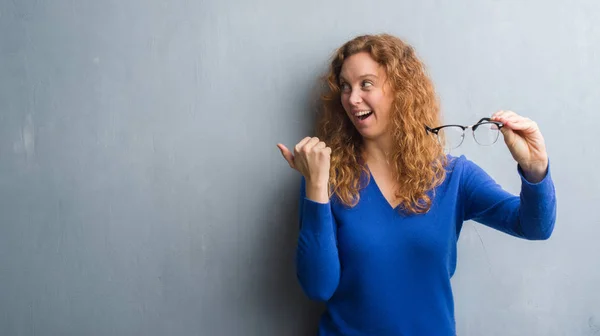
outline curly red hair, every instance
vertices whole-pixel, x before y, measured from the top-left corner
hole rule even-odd
[[[332,149],[330,182],[332,191],[346,206],[355,206],[359,199],[359,190],[366,185],[361,184],[361,174],[365,173],[367,184],[371,174],[361,159],[363,147],[362,138],[344,111],[341,103],[340,72],[345,59],[360,52],[366,52],[385,69],[390,86],[395,96],[393,101],[391,114],[394,148],[389,158],[393,168],[393,175],[400,188],[396,193],[400,209],[408,213],[425,213],[430,209],[432,200],[428,193],[445,179],[447,160],[442,147],[433,136],[425,132],[425,125],[439,125],[441,117],[438,100],[432,83],[426,73],[425,68],[412,47],[397,37],[387,34],[359,36],[342,45],[333,55],[328,72],[324,78],[328,90],[321,98],[323,109],[317,123],[317,136],[321,139]]]

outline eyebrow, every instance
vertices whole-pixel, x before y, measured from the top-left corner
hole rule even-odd
[[[379,77],[373,74],[365,74],[360,76],[359,75],[358,79],[362,79],[371,77],[376,78],[378,78]],[[341,80],[339,81],[343,81],[347,82],[347,80],[340,74],[339,79]]]

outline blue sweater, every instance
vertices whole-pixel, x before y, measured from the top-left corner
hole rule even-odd
[[[455,271],[457,255],[457,241],[464,221],[473,220],[514,236],[532,240],[548,239],[553,230],[556,214],[555,192],[549,169],[544,179],[538,183],[528,183],[518,165],[517,169],[522,185],[519,197],[504,191],[483,169],[463,156],[450,158],[446,180],[434,190],[431,210],[425,215],[402,215],[387,202],[373,178],[360,193],[360,201],[354,208],[345,207],[335,196],[326,204],[318,203],[305,198],[305,179],[302,179],[299,215],[300,225],[296,259],[299,283],[308,297],[314,300],[325,301],[327,308],[319,323],[319,335],[369,335],[438,336],[455,335],[454,303],[450,280]]]

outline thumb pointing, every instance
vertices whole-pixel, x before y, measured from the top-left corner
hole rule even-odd
[[[290,167],[295,169],[294,161],[294,157],[293,155],[286,146],[282,144],[278,144],[277,146],[280,150],[282,155],[286,161],[287,161],[290,166]]]

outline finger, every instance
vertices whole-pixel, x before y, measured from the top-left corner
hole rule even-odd
[[[302,151],[305,153],[307,153],[314,149],[312,148],[317,145],[320,141],[317,137],[313,137],[302,147]]]
[[[325,148],[326,148],[326,144],[323,142],[321,141],[317,143],[313,148],[313,150],[321,150]]]
[[[306,137],[300,141],[294,148],[295,154],[298,154],[305,145],[307,142],[311,140],[311,137]]]
[[[527,132],[532,131],[536,131],[538,128],[537,123],[527,118],[521,118],[523,119],[510,120],[508,121],[507,126],[509,128],[516,131],[525,131]]]
[[[511,111],[505,111],[497,117],[498,121],[508,124],[509,123],[519,123],[529,119],[515,113]]]
[[[513,130],[507,127],[503,127],[502,129],[501,127],[501,132],[503,135],[504,140],[507,145],[508,145],[512,144],[515,140],[515,137],[516,135]]]
[[[515,116],[520,117],[518,114],[510,110],[499,110],[492,115],[491,119],[496,121],[500,121],[507,120]]]
[[[522,117],[521,117],[514,115],[509,115],[505,113],[500,116],[496,118],[496,121],[500,122],[504,125],[508,127],[510,127],[511,124],[519,122]]]
[[[503,125],[500,129],[500,130],[505,138],[508,137],[513,136],[513,135],[509,125],[508,127],[508,118],[506,118],[506,114],[507,115],[509,111],[505,110],[500,110],[493,114],[491,118],[494,121],[499,122]]]
[[[278,144],[277,146],[280,150],[282,155],[286,161],[287,161],[290,166],[290,167],[295,169],[294,158],[293,154],[290,151],[286,146],[282,144]]]
[[[499,121],[506,112],[505,110],[498,110],[492,115],[490,119],[494,120],[498,120]]]

